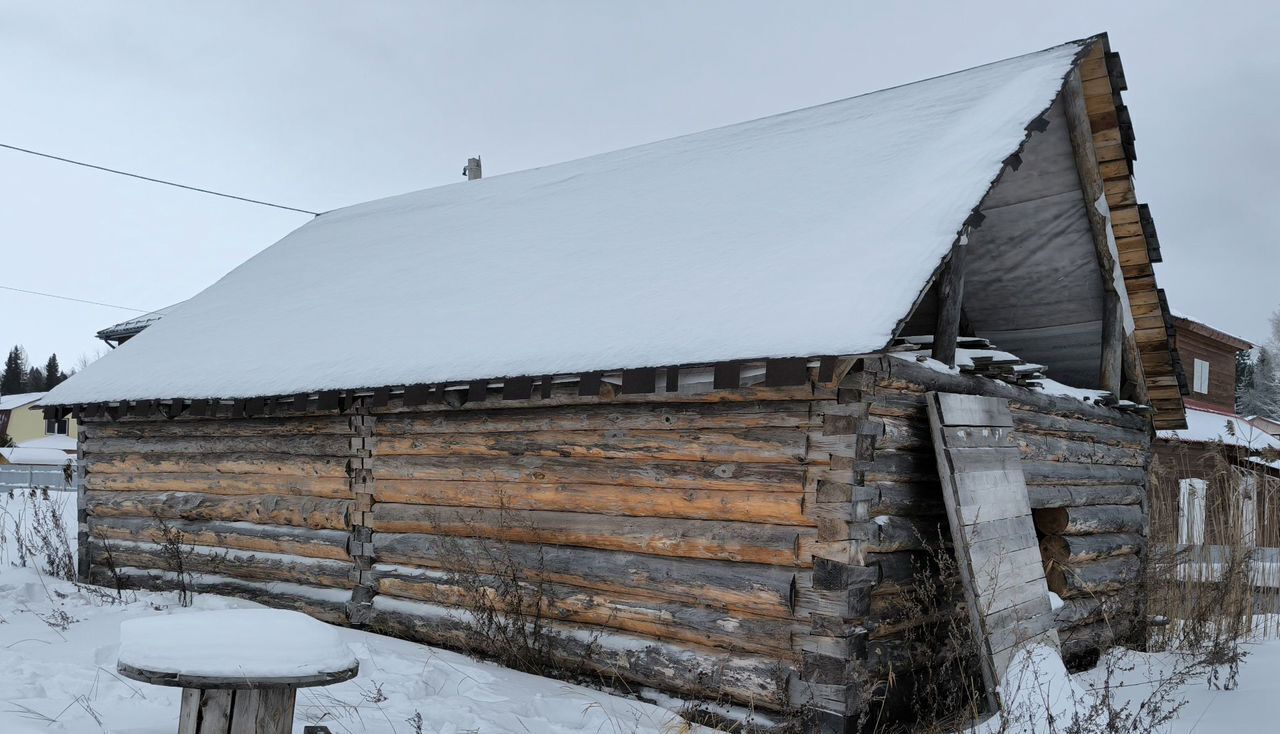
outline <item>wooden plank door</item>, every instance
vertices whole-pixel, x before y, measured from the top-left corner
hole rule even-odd
[[[929,391],[926,406],[956,556],[976,638],[979,643],[989,705],[998,706],[996,691],[1018,646],[1036,641],[1058,646],[1040,552],[1020,460],[1020,455],[1012,440],[1012,419],[1005,399]]]

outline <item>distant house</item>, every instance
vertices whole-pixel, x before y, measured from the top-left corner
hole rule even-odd
[[[1252,343],[1186,316],[1173,316],[1174,345],[1187,379],[1186,429],[1159,431],[1156,443],[1157,468],[1167,492],[1177,488],[1177,508],[1180,539],[1189,544],[1219,544],[1229,540],[1219,536],[1230,521],[1226,515],[1241,514],[1251,529],[1254,542],[1271,546],[1280,545],[1280,505],[1265,491],[1273,478],[1280,478],[1280,440],[1235,411],[1236,355],[1253,347]],[[1242,486],[1246,494],[1237,497]]]
[[[112,325],[97,332],[95,336],[113,347],[119,346],[158,321],[181,303],[168,306]]]
[[[1099,36],[925,81],[576,161],[367,202],[319,215],[58,387],[43,402],[49,415],[83,417],[82,577],[165,588],[174,584],[157,517],[197,545],[184,564],[199,586],[439,645],[491,645],[470,626],[468,578],[484,598],[513,603],[491,586],[513,566],[548,590],[537,602],[560,666],[754,711],[810,711],[820,732],[846,732],[889,676],[902,681],[920,661],[907,633],[930,620],[896,616],[891,604],[929,563],[929,540],[973,532],[1011,573],[982,605],[991,658],[1008,657],[1027,634],[1058,640],[1073,664],[1094,659],[1124,621],[1099,610],[1140,580],[1151,429],[1187,425],[1155,264],[1161,259],[1153,221],[1133,190],[1134,132],[1120,94],[1126,87],[1120,59]],[[968,510],[950,527],[943,487],[964,488]],[[1066,600],[1060,615],[1050,611],[1050,588]]]
[[[43,392],[33,392],[0,396],[0,435],[8,435],[15,445],[24,445],[34,441],[44,441],[53,442],[44,446],[75,451],[75,440],[78,435],[78,421],[72,416],[45,417],[39,409],[31,409],[47,394]]]
[[[1246,419],[1255,427],[1273,437],[1280,439],[1280,421],[1262,416],[1252,416]]]

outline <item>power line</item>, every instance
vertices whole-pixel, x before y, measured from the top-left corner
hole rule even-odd
[[[68,301],[94,305],[130,311],[146,314],[153,313],[154,310],[142,309],[100,302],[43,292],[23,289],[9,286],[0,285],[0,289]]]
[[[318,216],[317,212],[229,194],[160,179],[101,166],[7,144],[0,143],[0,147],[40,157],[110,173],[212,195],[275,208]]]

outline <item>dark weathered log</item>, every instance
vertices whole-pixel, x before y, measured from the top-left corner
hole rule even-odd
[[[1019,448],[1024,459],[1031,461],[1145,467],[1148,460],[1148,449],[1140,446],[1124,447],[1092,443],[1089,433],[1080,433],[1074,439],[1050,435],[1015,432],[1014,441]]]
[[[347,527],[346,517],[352,502],[340,500],[273,496],[231,497],[182,493],[159,493],[85,492],[85,499],[89,514],[98,517],[124,517],[147,518],[156,515],[168,519],[234,521],[324,529],[343,529]]]
[[[389,436],[407,435],[555,431],[593,431],[621,429],[694,431],[770,427],[802,427],[810,425],[809,401],[669,404],[591,405],[561,407],[557,409],[535,408],[392,414],[378,417],[377,434]]]
[[[785,687],[778,682],[785,679],[788,668],[771,657],[746,655],[689,645],[678,645],[643,636],[614,634],[600,628],[557,622],[547,622],[549,632],[556,636],[555,653],[561,666],[571,669],[585,669],[665,690],[677,691],[684,695],[714,696],[741,704],[776,710],[785,704]],[[447,608],[430,604],[377,597],[370,627],[375,631],[432,644],[467,650],[484,649],[487,641],[475,635],[470,626]]]
[[[184,572],[216,574],[247,581],[278,581],[327,587],[350,589],[349,577],[352,566],[350,561],[338,561],[279,554],[214,549],[201,546],[181,546],[181,558],[157,543],[90,539],[90,556],[98,562],[105,560],[108,550],[113,563],[126,566],[176,572],[181,568]]]
[[[805,459],[806,435],[801,428],[757,428],[753,429],[688,431],[613,429],[599,431],[545,431],[473,434],[442,434],[396,435],[379,431],[377,445],[378,456],[468,456],[501,457],[527,456],[723,462],[764,463],[800,463]]]
[[[1138,533],[1103,533],[1090,535],[1049,536],[1041,540],[1040,548],[1043,558],[1062,564],[1071,565],[1113,556],[1140,553],[1145,546],[1145,538]]]
[[[492,400],[432,403],[407,407],[399,396],[392,398],[387,405],[373,408],[371,412],[378,416],[400,413],[431,413],[456,411],[499,410],[577,406],[651,404],[687,404],[732,403],[772,401],[801,401],[813,399],[835,399],[835,390],[812,385],[781,387],[752,386],[752,387],[713,389],[710,383],[672,393],[663,392],[628,394],[612,390],[601,390],[601,395],[582,396],[578,394],[578,384],[556,384],[551,397],[545,398],[536,390],[531,398],[519,400],[502,400],[495,390]]]
[[[253,436],[276,437],[294,435],[336,434],[349,435],[351,431],[349,416],[329,416],[319,417],[297,416],[295,417],[225,419],[191,418],[180,418],[169,421],[95,422],[82,424],[87,439],[92,440],[111,438],[162,438],[166,437],[187,438],[200,436],[223,437],[244,437]]]
[[[1144,526],[1145,516],[1140,506],[1123,505],[1093,505],[1095,506],[1077,507],[1047,508],[1034,510],[1034,514],[1037,530],[1046,535],[1080,535],[1102,533],[1141,533]]]
[[[1142,486],[1126,485],[1028,485],[1028,496],[1033,509],[1096,505],[1136,505],[1141,503],[1146,491]]]
[[[1023,460],[1022,465],[1027,484],[1074,485],[1122,485],[1127,484],[1145,486],[1146,478],[1146,470],[1140,466],[1123,466],[1099,465],[1045,461]]]
[[[169,520],[170,529],[181,533],[184,544],[242,550],[295,555],[344,561],[350,561],[347,549],[351,534],[344,530],[317,530],[269,525],[255,525],[245,522],[217,522]],[[124,540],[158,543],[164,542],[164,535],[158,522],[152,518],[103,517],[90,515],[85,526],[90,537],[97,539]]]
[[[1015,427],[1019,433],[1035,433],[1056,435],[1064,437],[1080,437],[1087,436],[1092,442],[1120,446],[1134,447],[1143,450],[1148,450],[1151,442],[1148,432],[1143,429],[1123,427],[1084,418],[1076,418],[1025,409],[1011,409]]]
[[[1050,589],[1065,599],[1075,597],[1113,592],[1133,585],[1138,580],[1141,569],[1141,561],[1137,555],[1122,555],[1091,562],[1067,565],[1052,562],[1047,565],[1045,575]]]
[[[801,572],[783,567],[661,557],[566,546],[535,546],[517,542],[503,543],[416,534],[374,533],[373,538],[379,562],[414,565],[443,570],[476,569],[487,572],[494,560],[520,567],[529,578],[606,592],[633,593],[692,604],[699,604],[767,616],[788,618],[792,615],[791,598],[793,586]]]
[[[1083,596],[1072,599],[1064,599],[1062,607],[1054,612],[1055,622],[1060,630],[1103,619],[1107,612],[1107,596]]]
[[[234,474],[343,477],[347,475],[347,458],[318,456],[306,457],[284,454],[260,453],[243,453],[202,456],[197,454],[150,454],[113,454],[100,457],[86,456],[83,463],[88,473],[123,473],[128,474],[151,473],[189,473],[212,472]]]
[[[868,510],[869,515],[922,516],[945,516],[945,508],[941,493],[941,485],[937,482],[877,482],[873,481],[855,489],[859,499],[866,498],[869,503]]]
[[[955,367],[955,352],[962,310],[967,240],[963,237],[951,247],[950,254],[935,281],[938,304],[935,327],[933,332],[932,357],[950,367]]]
[[[503,590],[510,579],[500,584],[480,575],[466,574],[461,577],[442,572],[408,573],[409,569],[375,566],[379,593],[404,598],[463,608],[472,608],[478,603],[477,594],[485,594],[495,605],[522,603],[525,615],[540,613],[544,618],[613,628],[660,638],[743,652],[763,653],[790,659],[796,654],[791,645],[791,636],[809,625],[795,621],[737,613],[703,606],[666,601],[634,594],[597,592],[559,584],[524,582],[520,599]]]
[[[98,438],[86,440],[84,448],[87,456],[100,457],[108,455],[159,454],[163,456],[196,455],[202,457],[213,454],[267,453],[295,456],[350,456],[351,452],[349,437],[344,435],[313,434],[292,435],[286,427],[279,434],[258,436],[185,436]]]
[[[345,591],[283,583],[269,583],[247,582],[221,576],[197,576],[192,580],[195,591],[243,598],[272,607],[300,611],[333,624],[346,624],[346,602],[349,595]],[[116,574],[126,588],[171,591],[180,587],[173,573],[130,567],[116,568]],[[114,589],[116,578],[104,566],[94,565],[91,570],[92,583]]]
[[[943,373],[904,359],[883,357],[878,368],[874,403],[892,399],[904,400],[909,405],[914,403],[913,394],[918,396],[923,407],[923,393],[929,390],[1006,398],[1010,400],[1010,410],[1028,410],[1084,419],[1137,430],[1145,430],[1147,419],[1143,416],[1083,402],[1074,398],[1052,395],[975,375]]]
[[[784,492],[702,490],[584,484],[545,484],[469,481],[397,480],[382,479],[373,486],[375,498],[380,502],[466,507],[506,508],[512,510],[546,510],[643,517],[663,517],[752,522],[792,525],[813,525],[813,520],[804,514],[803,494]]]
[[[936,464],[928,453],[887,450],[883,451],[877,450],[869,461],[849,460],[839,463],[833,461],[831,467],[814,466],[809,469],[810,478],[853,484],[859,481],[875,483],[895,483],[936,482],[938,477]]]
[[[792,526],[660,518],[635,518],[570,512],[524,511],[513,519],[496,509],[379,503],[374,506],[371,527],[380,532],[482,537],[522,542],[567,545],[648,554],[780,565],[806,566],[811,562],[799,552],[801,542],[816,535],[814,530]]]
[[[220,495],[253,495],[270,494],[284,496],[309,496],[335,499],[349,498],[351,494],[350,481],[345,477],[329,477],[273,475],[261,474],[227,474],[206,472],[202,473],[154,473],[120,474],[92,473],[86,476],[83,485],[89,491],[104,491],[189,492]]]
[[[604,460],[527,457],[500,459],[481,457],[396,457],[378,456],[375,472],[378,479],[441,480],[548,483],[576,483],[717,490],[747,489],[760,491],[803,492],[805,472],[804,466],[720,463]]]

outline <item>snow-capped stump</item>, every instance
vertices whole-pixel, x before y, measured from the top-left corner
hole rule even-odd
[[[292,728],[296,688],[325,685],[350,679],[358,673],[358,661],[335,629],[300,612],[266,609],[232,609],[147,617],[123,621],[117,669],[124,676],[152,684],[184,688],[178,734],[236,731],[253,732],[260,734],[287,734]]]

